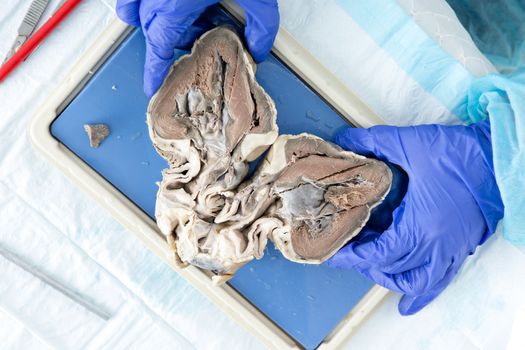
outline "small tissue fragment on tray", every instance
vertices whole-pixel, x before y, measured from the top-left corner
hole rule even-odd
[[[93,148],[98,148],[103,141],[105,139],[109,136],[110,132],[109,127],[105,124],[85,124],[84,127],[89,139],[90,145]]]
[[[318,264],[330,257],[362,228],[368,219],[371,209],[383,200],[390,188],[392,177],[390,170],[384,163],[348,152],[317,137],[307,134],[278,136],[277,112],[273,101],[255,79],[255,65],[235,31],[227,27],[219,27],[206,33],[195,43],[191,53],[176,61],[160,89],[148,106],[147,121],[151,140],[158,153],[168,162],[169,168],[163,170],[156,203],[157,224],[169,243],[177,263],[182,267],[190,264],[214,271],[216,284],[226,281],[243,265],[255,258],[260,259],[269,240],[273,241],[286,258],[295,262]],[[245,179],[251,163],[269,148],[269,152],[251,179]]]

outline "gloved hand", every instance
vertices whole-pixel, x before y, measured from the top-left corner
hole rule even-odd
[[[207,7],[221,1],[219,0],[117,0],[116,11],[119,17],[128,24],[142,27],[146,40],[146,54],[144,78],[144,90],[147,96],[151,97],[158,90],[167,74],[174,55],[174,49],[186,49],[202,32],[202,28],[191,26]],[[252,55],[257,62],[264,60],[271,48],[278,30],[279,22],[279,16],[277,0],[236,0],[246,13],[246,21],[245,36],[248,47]]]
[[[484,121],[470,126],[449,126],[427,125],[408,127],[376,126],[369,129],[349,128],[337,135],[334,142],[349,150],[396,164],[403,168],[409,177],[407,191],[400,205],[392,214],[392,224],[382,233],[367,228],[353,241],[344,247],[326,263],[330,266],[344,268],[354,268],[380,285],[403,294],[398,308],[402,315],[414,314],[439,295],[455,276],[467,257],[495,231],[498,222],[503,216],[503,205],[494,175],[489,121]]]

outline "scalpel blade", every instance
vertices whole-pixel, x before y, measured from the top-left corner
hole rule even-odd
[[[33,32],[37,26],[41,18],[49,4],[50,0],[34,0],[31,4],[29,9],[26,14],[18,30],[18,35],[12,47],[5,58],[4,63],[12,56],[29,37]]]

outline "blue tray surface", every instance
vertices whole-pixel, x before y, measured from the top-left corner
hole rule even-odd
[[[148,136],[145,115],[148,102],[142,91],[142,81],[145,46],[142,32],[136,29],[94,75],[89,82],[52,124],[51,131],[54,136],[111,183],[153,219],[157,187],[155,183],[161,179],[161,170],[168,165],[155,151]],[[314,349],[324,339],[354,306],[372,287],[372,283],[353,271],[334,270],[328,267],[293,263],[287,260],[270,243],[262,260],[250,262],[228,283],[307,349]],[[257,78],[259,82],[275,101],[278,112],[278,126],[281,134],[308,132],[330,140],[337,130],[348,124],[316,94],[274,56],[270,56],[268,60],[258,65]],[[98,149],[91,149],[83,127],[87,123],[105,123],[110,127],[111,134]],[[217,9],[212,9],[207,15],[220,22],[229,20]],[[177,57],[187,52],[179,51]]]

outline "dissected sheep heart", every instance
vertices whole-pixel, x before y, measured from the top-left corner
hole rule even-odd
[[[221,211],[227,198],[232,197],[248,170],[248,162],[260,156],[277,138],[276,111],[273,101],[258,84],[255,79],[255,65],[235,32],[227,27],[219,27],[203,35],[195,44],[190,55],[183,56],[175,63],[159,91],[152,100],[148,108],[148,121],[150,137],[159,154],[169,162],[169,169],[163,170],[163,177],[158,194],[156,212],[158,226],[168,239],[182,261],[224,273],[233,269],[237,264],[253,259],[253,243],[239,230],[233,230],[224,225],[214,224],[215,216]]]
[[[392,174],[384,163],[347,152],[317,137],[308,134],[278,136],[274,103],[254,79],[255,66],[236,33],[227,27],[219,27],[203,35],[195,44],[190,55],[183,56],[173,66],[163,85],[148,106],[148,123],[150,136],[156,149],[169,162],[169,168],[164,170],[157,197],[156,214],[158,226],[167,239],[180,265],[189,264],[216,271],[216,281],[224,281],[249,260],[262,257],[269,238],[289,260],[318,264],[332,255],[358,232],[368,219],[371,209],[385,197],[390,187]],[[248,163],[261,155],[272,144],[271,148],[252,178],[243,182],[248,170]]]

